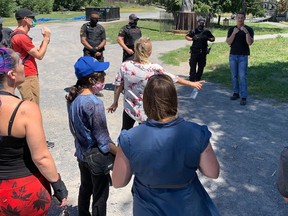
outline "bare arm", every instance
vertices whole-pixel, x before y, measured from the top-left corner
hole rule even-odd
[[[208,38],[208,41],[213,42],[215,41],[215,37],[211,37],[213,38]]]
[[[135,52],[134,51],[126,46],[124,42],[124,37],[120,36],[118,36],[117,41],[118,43],[123,49],[124,50],[129,54],[131,55]]]
[[[187,35],[186,34],[185,39],[188,41],[192,41],[193,39]]]
[[[215,179],[219,177],[220,167],[214,151],[210,143],[209,143],[205,150],[201,153],[199,167],[200,172],[206,176],[210,178],[211,178]]]
[[[248,30],[243,26],[241,28],[242,32],[243,30],[246,36],[246,41],[249,46],[252,45],[253,41],[254,43],[254,40],[251,36]]]
[[[90,50],[94,49],[93,48],[88,42],[86,37],[80,37],[80,40],[83,46],[88,49]]]
[[[114,91],[114,100],[112,105],[108,108],[107,107],[108,112],[112,112],[111,113],[115,112],[118,107],[118,103],[120,95],[121,92],[123,88],[123,84],[122,84],[118,86],[115,86]]]
[[[235,36],[239,31],[239,29],[235,27],[233,30],[232,34],[228,37],[226,39],[226,43],[229,45],[231,45],[233,42],[235,38]]]
[[[39,106],[31,102],[27,102],[25,101],[22,105],[25,112],[25,122],[26,138],[31,154],[32,159],[36,166],[44,177],[50,182],[56,182],[58,179],[58,173],[53,159],[47,146],[42,121],[42,117],[40,111]]]
[[[179,77],[178,78],[177,84],[178,83],[182,85],[186,85],[191,87],[196,88],[199,90],[201,90],[202,86],[202,84],[206,81],[202,80],[197,82],[192,82]]]
[[[42,60],[47,50],[48,45],[50,41],[51,31],[47,27],[43,27],[41,31],[43,36],[43,40],[41,44],[39,49],[38,49],[35,47],[29,51],[28,52],[30,55],[39,60]]]
[[[116,188],[125,187],[129,182],[132,176],[131,167],[130,169],[130,164],[127,158],[124,154],[120,146],[118,148],[114,164],[112,175],[112,185]]]

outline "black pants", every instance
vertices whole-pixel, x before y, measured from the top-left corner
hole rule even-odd
[[[122,128],[121,130],[125,129],[127,130],[131,129],[134,125],[135,124],[135,120],[128,115],[125,111],[126,110],[123,110],[122,121]]]
[[[133,60],[134,58],[134,54],[131,55],[129,54],[125,51],[123,51],[123,55],[122,62],[129,60]]]
[[[78,216],[91,216],[89,210],[91,195],[93,196],[92,207],[92,216],[106,216],[107,201],[109,194],[109,188],[110,176],[109,174],[105,175],[98,175],[96,176],[91,173],[87,163],[86,162],[78,161],[78,165],[80,170],[80,182],[81,184],[79,189],[78,202]]]
[[[198,52],[194,53],[191,53],[191,56],[189,61],[190,69],[189,80],[192,81],[200,81],[204,70],[204,68],[206,65],[206,52]],[[196,69],[197,67],[197,71]]]

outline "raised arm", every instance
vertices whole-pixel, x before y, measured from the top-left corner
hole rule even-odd
[[[43,40],[41,44],[39,49],[35,47],[29,51],[28,52],[30,55],[39,60],[42,60],[47,50],[48,45],[50,41],[51,33],[50,29],[46,28],[48,27],[43,27],[41,30],[43,36]]]
[[[234,27],[233,32],[232,31],[231,35],[228,33],[229,36],[227,36],[226,41],[227,44],[230,45],[232,44],[235,38],[235,36],[239,31],[240,30],[236,27]]]
[[[209,143],[205,150],[201,153],[199,167],[200,172],[206,176],[210,178],[216,179],[219,177],[220,167],[214,151],[210,143]]]

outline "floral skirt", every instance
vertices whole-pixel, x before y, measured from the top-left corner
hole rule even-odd
[[[51,194],[50,183],[40,174],[36,174],[21,178],[5,180],[0,180],[0,215],[3,216],[13,215],[26,216],[41,216],[47,214],[51,203]]]

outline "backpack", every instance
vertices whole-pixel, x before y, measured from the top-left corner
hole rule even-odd
[[[12,46],[11,41],[12,37],[18,34],[25,34],[24,32],[20,31],[12,31],[12,29],[8,28],[3,28],[2,31],[3,37],[1,41],[0,45],[8,48],[13,49]],[[28,59],[30,55],[28,53],[23,60],[22,58],[22,63],[24,64],[27,59]]]

